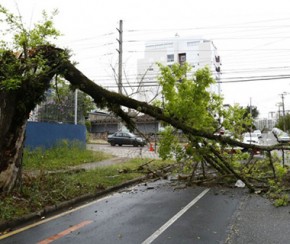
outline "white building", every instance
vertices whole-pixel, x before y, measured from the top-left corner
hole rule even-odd
[[[156,40],[146,43],[145,48],[145,54],[143,59],[139,59],[137,63],[138,81],[140,85],[139,91],[137,99],[143,101],[149,102],[160,93],[160,88],[158,85],[157,77],[159,72],[159,68],[155,63],[158,62],[164,65],[171,65],[174,63],[179,63],[188,62],[193,68],[193,72],[200,68],[207,66],[211,69],[216,80],[219,80],[220,68],[220,58],[217,53],[217,50],[212,41],[199,38],[180,38],[177,34],[174,38],[163,40]],[[209,89],[212,91],[220,94],[219,83]]]

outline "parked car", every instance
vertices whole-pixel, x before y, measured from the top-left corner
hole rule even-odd
[[[257,134],[258,138],[262,138],[262,134],[261,130],[255,130],[253,133]]]
[[[260,140],[259,139],[258,134],[254,133],[244,133],[243,136],[243,143],[251,144],[255,145],[259,145],[260,144]],[[258,149],[249,149],[246,148],[242,149],[242,152],[250,152],[254,155],[260,155],[261,153],[262,152]]]
[[[279,143],[280,142],[290,142],[290,138],[289,134],[285,132],[280,129],[276,128],[274,128],[273,127],[272,132]]]
[[[277,141],[280,142],[290,142],[290,137],[288,133],[284,132],[283,132],[278,135],[277,136]]]
[[[128,132],[117,132],[113,134],[108,136],[108,140],[107,141],[112,145],[110,146],[120,145],[118,146],[127,145],[132,145],[136,147],[139,146],[144,147],[142,146],[146,145],[146,140],[132,133]]]
[[[243,136],[243,143],[252,144],[256,144],[256,145],[260,144],[259,138],[257,134],[255,133],[244,133]]]
[[[274,128],[273,127],[272,132],[276,138],[279,134],[283,133],[284,132],[280,129],[278,128]]]

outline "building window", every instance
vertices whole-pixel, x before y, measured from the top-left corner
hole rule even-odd
[[[178,55],[179,59],[179,63],[182,64],[185,62],[186,62],[186,53],[181,53]]]
[[[215,56],[215,61],[218,63],[220,63],[220,56]]]
[[[174,54],[168,54],[167,57],[167,62],[174,62]]]

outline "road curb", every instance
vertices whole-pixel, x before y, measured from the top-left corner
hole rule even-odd
[[[0,224],[0,232],[13,229],[30,222],[37,221],[41,220],[44,217],[51,214],[69,207],[74,207],[79,204],[83,203],[86,201],[92,201],[101,197],[103,197],[111,193],[115,192],[119,190],[142,182],[148,179],[148,177],[144,176],[128,181],[116,186],[110,187],[102,191],[94,193],[86,194],[67,201],[61,202],[52,206],[48,206],[41,210],[40,211],[28,214],[16,219],[9,221],[1,223]],[[0,235],[1,237],[1,232]]]

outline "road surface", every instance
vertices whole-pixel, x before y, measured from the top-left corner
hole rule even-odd
[[[146,244],[153,243],[207,243],[243,244],[248,243],[279,244],[289,243],[290,237],[290,207],[275,208],[270,201],[254,194],[249,195],[246,189],[227,189],[215,187],[211,188],[191,187],[184,188],[175,181],[163,180],[154,182],[144,183],[86,204],[53,217],[48,217],[38,222],[11,232],[0,237],[0,244],[15,243],[38,243],[42,244],[49,243],[102,243],[106,244],[117,243],[142,243]],[[112,147],[108,145],[88,145],[88,148],[109,152],[120,157],[147,157],[158,158],[157,154],[148,148],[120,147]],[[263,139],[265,144],[273,144],[271,135],[264,135]]]
[[[50,219],[45,219],[38,223],[10,233],[9,235],[0,237],[1,244],[15,243],[19,244],[34,243],[44,244],[49,243],[80,243],[84,244],[96,243],[113,244],[111,243],[129,244],[141,243],[145,244],[154,243],[158,244],[195,243],[219,243],[236,244],[251,243],[276,244],[289,243],[290,237],[290,207],[276,208],[267,200],[255,195],[248,195],[245,189],[233,189],[194,187],[183,188],[174,181],[162,181],[143,183],[106,197],[61,214]]]

